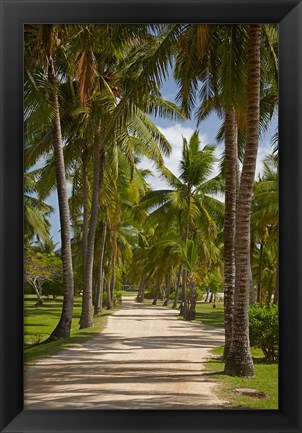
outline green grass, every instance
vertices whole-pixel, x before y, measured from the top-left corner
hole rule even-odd
[[[224,308],[222,303],[216,303],[216,308],[213,308],[213,304],[201,302],[196,304],[196,321],[197,321],[204,325],[218,327],[224,327]]]
[[[235,409],[278,409],[278,363],[267,363],[264,361],[262,351],[259,349],[252,348],[252,354],[254,361],[255,376],[252,378],[245,378],[231,377],[223,374],[224,367],[224,363],[221,358],[223,351],[223,347],[219,347],[210,351],[217,356],[206,363],[206,367],[210,376],[217,384],[216,391],[221,398],[228,402],[227,407]],[[269,395],[265,398],[258,398],[245,396],[234,391],[235,388],[254,388]]]
[[[31,363],[42,357],[52,356],[62,349],[82,343],[89,339],[94,337],[103,330],[107,322],[107,316],[113,313],[116,310],[108,310],[104,309],[100,315],[94,317],[94,327],[90,328],[79,330],[79,322],[81,311],[81,297],[75,298],[74,307],[74,314],[73,318],[70,338],[40,345],[39,343],[47,339],[57,324],[61,313],[62,297],[59,297],[54,300],[45,300],[43,306],[39,308],[35,307],[36,297],[33,295],[26,295],[24,301],[24,342],[25,346],[24,357],[25,364]]]
[[[127,291],[123,290],[122,292],[121,290],[122,296],[129,296],[134,297],[132,296],[137,296],[138,292],[139,291]]]

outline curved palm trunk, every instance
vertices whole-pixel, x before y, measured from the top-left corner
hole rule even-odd
[[[101,134],[99,129],[95,134],[94,149],[94,161],[93,182],[92,193],[91,214],[89,224],[89,228],[87,244],[87,250],[85,264],[85,269],[84,273],[85,281],[83,289],[82,310],[80,321],[80,329],[92,327],[93,323],[92,296],[93,268],[94,256],[95,236],[98,217],[99,199],[99,195],[104,163],[104,151],[101,147]]]
[[[234,376],[254,376],[254,368],[250,350],[249,339],[249,325],[248,316],[249,294],[250,239],[250,223],[252,196],[255,174],[259,135],[260,75],[260,55],[261,33],[261,24],[250,25],[248,60],[247,108],[247,139],[238,199],[236,226],[236,247],[235,251],[236,269],[236,282],[235,287],[237,299],[236,306],[234,311],[233,334],[231,345],[225,367],[225,373]]]
[[[225,334],[224,359],[227,358],[232,339],[233,325],[234,302],[235,282],[235,237],[236,215],[237,181],[237,125],[235,112],[234,108],[225,111],[225,207],[224,230],[224,312]]]
[[[104,278],[104,269],[103,265],[106,240],[107,228],[107,224],[105,221],[103,224],[101,242],[101,246],[99,259],[98,266],[98,280],[96,297],[96,301],[95,305],[94,312],[95,315],[102,311],[102,298],[103,294]]]
[[[175,294],[175,297],[174,302],[172,308],[175,309],[177,308],[179,293],[180,282],[182,270],[182,266],[180,266],[178,271],[177,278]]]
[[[58,196],[61,234],[63,277],[64,295],[61,316],[59,322],[54,330],[50,335],[49,340],[65,338],[70,337],[70,333],[73,311],[74,289],[73,271],[71,245],[70,226],[70,217],[68,200],[67,185],[64,160],[60,116],[58,96],[56,91],[53,92],[53,104],[55,116],[54,125],[54,150],[56,173],[56,180]],[[55,77],[53,61],[51,61],[52,73],[51,71],[51,81],[55,84]]]

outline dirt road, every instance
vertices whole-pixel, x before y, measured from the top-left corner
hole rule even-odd
[[[216,397],[213,388],[217,385],[212,381],[210,373],[204,370],[204,361],[211,356],[209,350],[224,343],[223,330],[177,320],[178,311],[162,308],[137,304],[130,298],[124,298],[122,308],[109,317],[106,329],[98,336],[81,345],[63,350],[55,356],[41,360],[25,369],[25,409],[197,409],[222,407],[223,402]]]

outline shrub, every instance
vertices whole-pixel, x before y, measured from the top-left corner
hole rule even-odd
[[[153,287],[149,287],[146,291],[145,289],[144,295],[144,298],[149,299],[154,299],[157,289],[154,285]],[[162,292],[160,291],[158,298],[159,299],[163,298],[162,297]]]
[[[203,300],[204,292],[203,288],[200,286],[198,287],[196,287],[197,299],[197,301],[199,301]]]
[[[261,348],[267,361],[276,361],[278,358],[278,309],[277,305],[272,305],[264,307],[260,307],[259,305],[251,305],[249,311],[249,326],[250,342],[251,346]]]
[[[173,300],[175,300],[176,291],[174,291],[170,293],[170,298],[171,302]],[[178,300],[181,300],[181,287],[180,287],[178,295]]]
[[[42,291],[43,295],[48,296],[46,297],[51,296],[55,299],[58,296],[63,296],[64,292],[63,285],[63,281],[56,280],[54,281],[48,281],[44,283],[42,287]]]
[[[122,302],[122,295],[121,291],[115,290],[113,294],[113,305],[116,306],[121,304]],[[108,294],[106,290],[104,293],[103,291],[103,305],[107,305]]]
[[[115,290],[113,296],[114,307],[115,306],[120,305],[122,302],[122,292],[119,290]]]

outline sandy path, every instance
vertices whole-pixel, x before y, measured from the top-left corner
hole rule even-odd
[[[25,409],[70,409],[74,408],[95,409],[196,409],[221,407],[224,403],[215,396],[213,389],[216,385],[211,380],[211,375],[204,371],[204,361],[210,357],[209,350],[214,347],[223,344],[223,330],[177,320],[178,311],[135,304],[132,299],[124,298],[122,309],[110,316],[105,330],[98,336],[81,345],[63,350],[55,356],[41,360],[34,365],[25,368]]]

